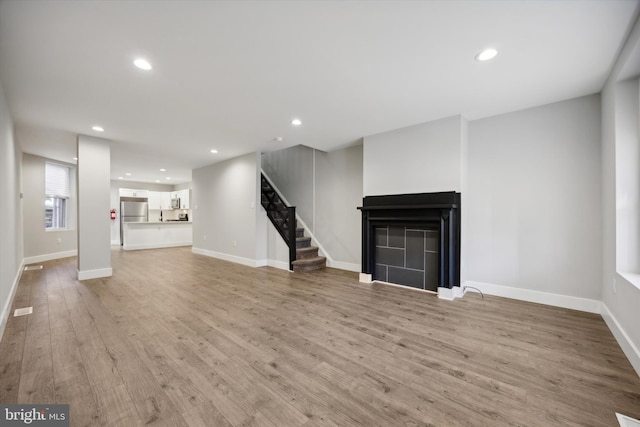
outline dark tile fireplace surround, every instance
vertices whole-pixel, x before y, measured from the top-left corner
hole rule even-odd
[[[362,207],[357,208],[362,211],[362,273],[371,275],[373,279],[437,292],[438,287],[451,288],[460,284],[460,192],[439,192],[434,193],[370,196],[364,198]]]

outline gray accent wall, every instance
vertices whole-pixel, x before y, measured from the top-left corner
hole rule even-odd
[[[23,228],[22,213],[23,209],[21,195],[22,186],[21,173],[21,160],[22,154],[15,138],[14,127],[2,87],[0,85],[0,198],[3,202],[3,207],[0,211],[0,339],[3,334],[20,273],[23,259]]]

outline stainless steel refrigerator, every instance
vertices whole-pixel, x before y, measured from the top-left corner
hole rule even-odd
[[[120,235],[121,245],[124,245],[124,240],[123,223],[128,222],[148,222],[148,203],[139,201],[121,201],[120,218]]]

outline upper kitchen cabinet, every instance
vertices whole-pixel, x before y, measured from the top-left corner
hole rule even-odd
[[[172,192],[171,193],[171,199],[179,199],[180,201],[180,209],[190,209],[190,200],[189,194],[190,190],[188,189],[183,189],[185,190],[180,190]]]
[[[181,209],[190,209],[190,191],[189,189],[185,189],[177,192],[180,199],[180,203]]]
[[[129,197],[144,198],[148,198],[149,196],[149,191],[145,190],[141,190],[129,189],[120,188],[119,191],[119,196],[122,197]]]
[[[171,193],[169,192],[162,192],[160,193],[161,201],[161,208],[162,210],[166,210],[171,209]]]
[[[149,191],[148,194],[149,194],[148,199],[149,209],[160,210],[167,210],[171,209],[171,193],[167,192],[163,192]]]

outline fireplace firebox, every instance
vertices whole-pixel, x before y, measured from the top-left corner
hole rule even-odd
[[[460,284],[460,218],[461,196],[459,192],[448,192],[371,196],[363,198],[363,204],[360,208],[362,215],[362,273],[370,275],[373,279],[427,290],[436,291],[438,287],[451,288]]]

